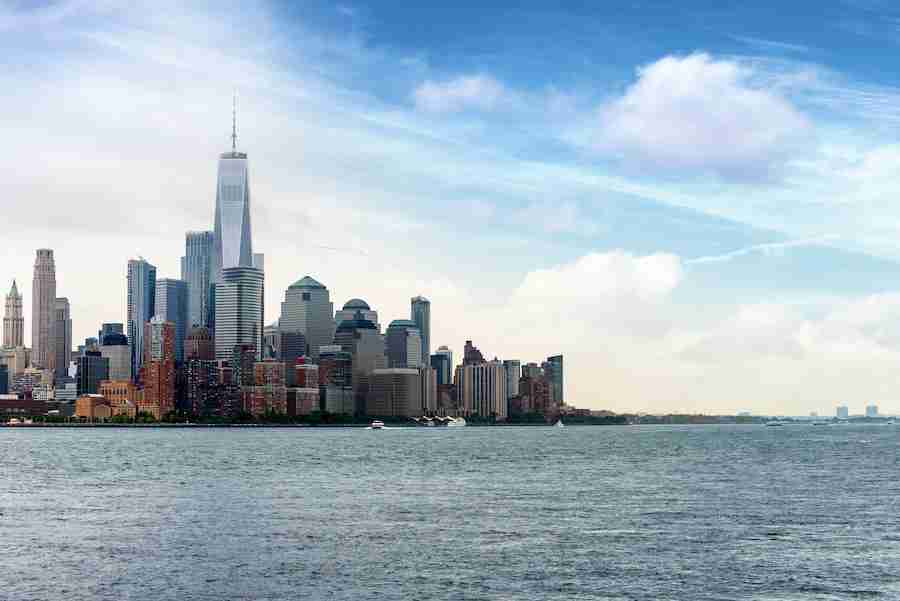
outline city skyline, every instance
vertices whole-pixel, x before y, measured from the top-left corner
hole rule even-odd
[[[165,277],[178,278],[185,230],[209,231],[217,172],[211,162],[230,146],[232,95],[238,91],[242,145],[253,156],[253,250],[266,252],[265,315],[272,322],[289,284],[307,273],[328,285],[335,306],[357,296],[377,307],[383,324],[409,315],[408,298],[423,293],[435,306],[430,346],[447,344],[459,355],[461,340],[473,336],[491,357],[539,360],[552,352],[564,353],[573,404],[624,411],[672,411],[806,413],[845,400],[859,406],[876,399],[887,412],[900,404],[893,369],[900,350],[891,332],[900,320],[900,250],[896,245],[897,137],[894,115],[898,86],[876,60],[890,44],[883,23],[898,15],[892,6],[858,12],[845,5],[813,17],[789,10],[775,31],[768,31],[764,5],[741,7],[729,18],[688,1],[680,9],[705,23],[647,39],[639,12],[598,7],[577,17],[553,12],[542,20],[557,41],[541,56],[520,41],[536,33],[525,8],[487,6],[485,23],[502,23],[496,37],[472,34],[473,54],[455,47],[443,7],[420,7],[405,17],[386,7],[362,5],[345,12],[314,2],[304,15],[287,14],[284,4],[261,3],[232,14],[172,4],[165,26],[140,9],[135,14],[87,2],[80,12],[4,7],[0,10],[8,53],[19,64],[0,77],[20,92],[1,101],[10,142],[9,258],[0,271],[5,291],[15,278],[25,296],[27,341],[31,339],[29,268],[36,248],[55,248],[59,289],[71,302],[74,340],[83,340],[103,321],[123,321],[121,272],[125,260],[143,254]],[[573,62],[572,43],[587,39],[584,51],[613,60]],[[430,38],[394,24],[409,19],[435,23]],[[684,97],[673,97],[677,82],[689,82]],[[721,131],[733,133],[727,149],[718,143]],[[686,147],[676,133],[697,132]],[[657,132],[654,139],[636,138],[637,130]],[[753,131],[772,134],[760,142]]]

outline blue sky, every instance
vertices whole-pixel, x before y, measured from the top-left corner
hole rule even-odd
[[[9,260],[0,265],[0,278],[29,282],[35,247],[56,248],[61,290],[72,300],[76,339],[92,334],[100,322],[124,318],[124,263],[138,253],[160,266],[161,275],[176,276],[184,230],[210,227],[216,153],[227,145],[232,92],[238,92],[240,146],[250,154],[255,245],[267,255],[267,319],[274,320],[286,285],[308,273],[330,287],[336,304],[362,296],[382,313],[382,322],[405,316],[409,297],[423,293],[434,301],[434,341],[459,350],[470,337],[489,355],[533,361],[563,351],[568,367],[567,396],[578,405],[626,410],[803,412],[874,401],[900,413],[900,381],[893,375],[900,356],[900,206],[900,76],[892,66],[900,41],[900,9],[887,2],[776,2],[482,3],[157,3],[123,7],[100,0],[40,3],[0,2],[0,85],[13,92],[0,97],[1,159],[8,167]]]

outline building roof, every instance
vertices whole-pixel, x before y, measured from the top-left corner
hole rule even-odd
[[[399,327],[412,328],[418,329],[420,327],[414,321],[405,319],[397,319],[390,322],[388,327],[391,328]]]
[[[305,276],[290,286],[290,288],[310,288],[325,289],[325,286],[309,276]]]
[[[111,333],[104,336],[102,342],[102,346],[128,346],[128,341],[127,337],[123,334],[115,333]]]
[[[342,321],[337,327],[337,331],[363,329],[368,329],[377,330],[377,328],[373,322],[364,318],[358,313],[357,314],[354,319],[346,320]]]
[[[346,302],[343,307],[344,310],[358,309],[361,310],[371,310],[371,309],[367,302],[361,299],[357,298],[353,298]]]

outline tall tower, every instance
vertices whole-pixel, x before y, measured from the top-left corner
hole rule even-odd
[[[222,269],[222,281],[215,285],[216,328],[215,333],[215,355],[217,360],[230,360],[236,346],[252,346],[257,360],[261,355],[264,324],[264,274],[262,270],[252,267],[234,267]]]
[[[211,292],[210,288],[213,265],[214,242],[215,236],[213,231],[192,231],[186,233],[185,244],[185,255],[182,259],[181,270],[181,279],[187,283],[188,305],[188,329],[195,326],[207,327],[211,326]]]
[[[55,266],[53,250],[49,249],[38,249],[34,266],[32,301],[32,352],[31,357],[32,365],[47,369],[55,369],[54,336],[54,324],[56,297],[56,289]]]
[[[411,320],[415,322],[420,332],[421,340],[421,356],[426,362],[430,355],[430,301],[422,296],[417,296],[411,299]]]
[[[174,279],[156,279],[154,314],[175,325],[174,344],[176,362],[183,362],[184,341],[188,330],[187,322],[188,318],[188,286],[185,281]]]
[[[17,285],[14,279],[10,292],[6,297],[4,318],[3,323],[3,348],[9,348],[24,347],[24,327],[23,304],[23,297],[18,291]]]
[[[131,347],[132,376],[138,379],[144,360],[145,351],[144,332],[144,326],[155,314],[155,301],[156,267],[141,258],[128,261],[127,289],[127,318],[128,340]]]
[[[286,291],[279,325],[280,331],[300,332],[305,336],[309,349],[309,354],[314,360],[319,357],[319,347],[332,344],[335,334],[334,312],[328,289],[313,278],[306,276],[291,285]]]
[[[213,270],[215,283],[222,282],[222,270],[237,267],[255,267],[251,236],[250,197],[247,154],[236,150],[236,111],[233,112],[232,149],[220,155],[218,166],[214,234]]]
[[[69,364],[72,358],[72,325],[70,305],[68,299],[64,298],[55,298],[54,316],[54,351],[55,355],[54,364],[54,369],[55,377],[62,378],[68,375]]]

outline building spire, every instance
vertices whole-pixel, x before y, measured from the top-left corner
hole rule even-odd
[[[233,97],[233,112],[232,135],[231,134],[232,142],[232,149],[234,153],[236,150],[236,137],[237,139],[236,130],[236,91]]]

